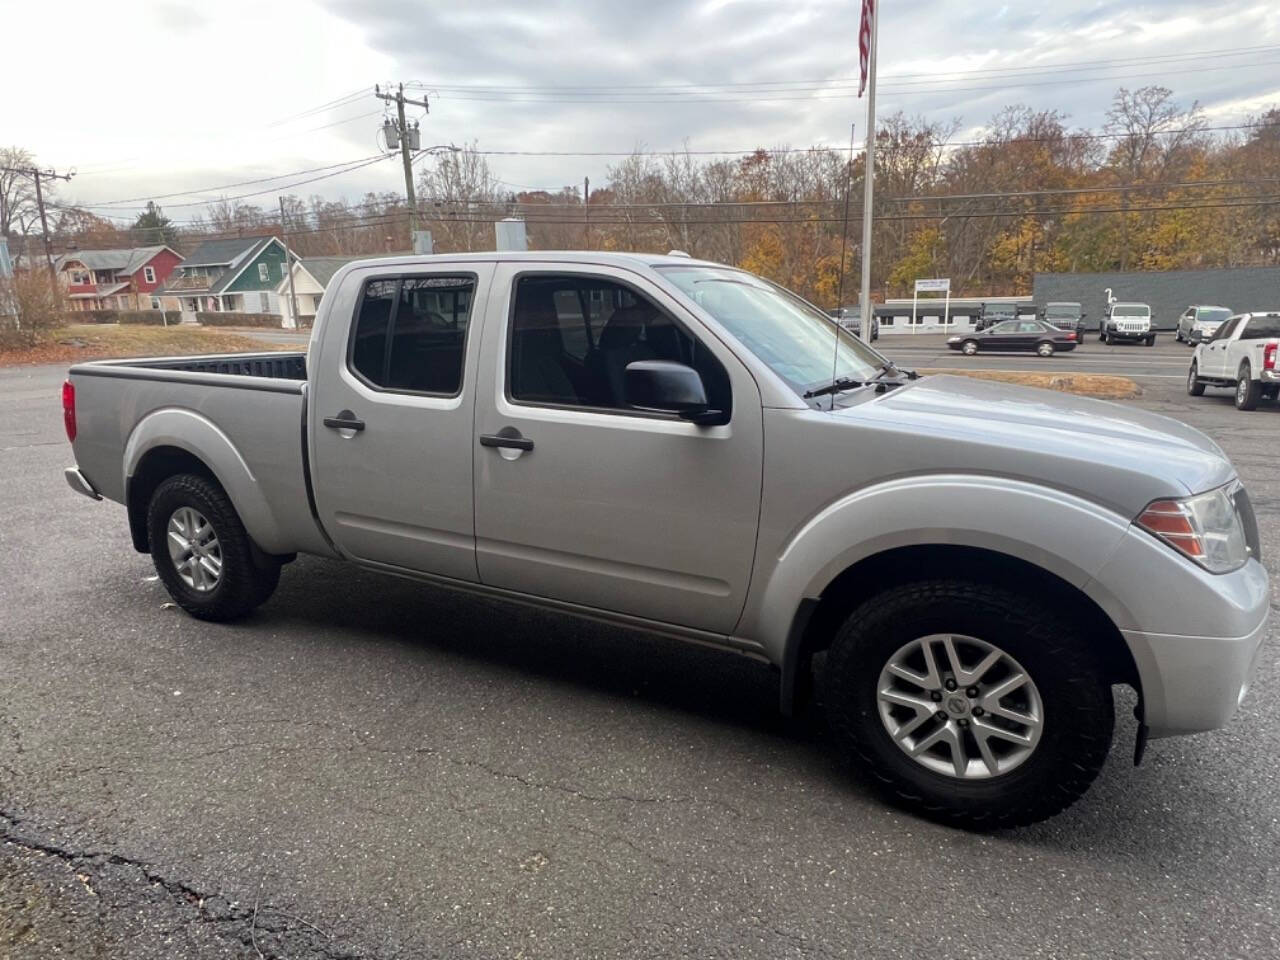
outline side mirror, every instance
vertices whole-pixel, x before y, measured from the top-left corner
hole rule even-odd
[[[659,360],[632,361],[626,366],[624,383],[627,405],[639,410],[674,413],[683,419],[706,425],[724,422],[722,412],[710,409],[703,380],[697,370],[678,362]]]

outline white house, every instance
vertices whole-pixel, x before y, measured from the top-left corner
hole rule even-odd
[[[294,289],[297,301],[298,316],[294,318],[289,293],[289,281],[287,275],[275,288],[283,312],[283,326],[287,328],[310,327],[313,323],[325,289],[335,273],[346,264],[365,257],[309,257],[294,259],[292,266]]]

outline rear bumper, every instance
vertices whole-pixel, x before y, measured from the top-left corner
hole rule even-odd
[[[64,470],[64,476],[71,489],[80,494],[94,500],[101,500],[103,497],[77,467],[69,467]]]

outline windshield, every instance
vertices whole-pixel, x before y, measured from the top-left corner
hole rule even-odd
[[[1081,313],[1081,309],[1079,305],[1075,304],[1051,304],[1046,307],[1045,315],[1047,319],[1078,319]]]
[[[691,266],[658,266],[658,270],[800,394],[839,378],[864,380],[880,372],[883,362],[879,355],[835,323],[826,314],[781,287],[751,274],[730,268]]]
[[[1202,308],[1197,311],[1196,321],[1200,323],[1213,324],[1219,324],[1223,322],[1231,316],[1231,312],[1227,309],[1223,308]]]
[[[1142,304],[1117,304],[1112,307],[1111,315],[1114,317],[1124,317],[1147,318],[1150,316],[1150,309],[1148,305]]]

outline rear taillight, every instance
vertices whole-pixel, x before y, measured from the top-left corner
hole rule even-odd
[[[62,403],[64,418],[64,424],[67,437],[70,442],[74,442],[77,434],[77,427],[75,401],[75,388],[71,380],[66,380],[62,386]]]
[[[1073,331],[1066,333],[1066,339],[1069,341],[1073,341],[1077,339],[1077,333]]]
[[[1274,343],[1269,343],[1264,348],[1264,354],[1263,365],[1264,369],[1272,371],[1277,369],[1277,352],[1280,344]]]

